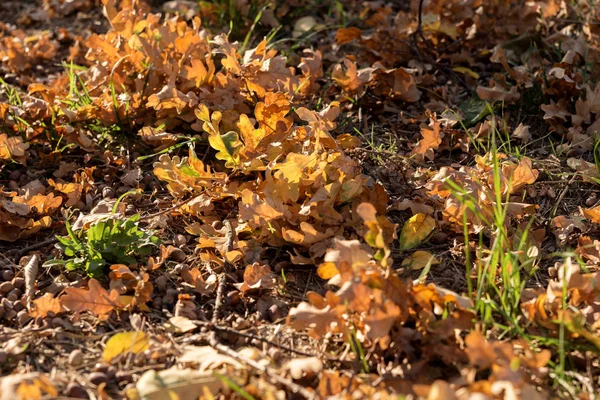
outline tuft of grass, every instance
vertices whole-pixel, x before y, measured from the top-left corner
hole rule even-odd
[[[363,133],[354,126],[354,131],[360,136],[364,139],[367,145],[367,149],[372,151],[375,155],[374,157],[378,163],[382,165],[386,162],[386,158],[382,158],[381,153],[393,154],[397,153],[397,147],[396,142],[393,135],[389,135],[388,143],[382,142],[384,141],[378,143],[377,139],[376,139],[373,126],[371,126],[371,130],[368,136]]]
[[[81,229],[77,234],[66,220],[67,237],[57,237],[60,247],[68,258],[64,260],[60,259],[52,259],[45,263],[45,266],[61,266],[70,271],[75,270],[84,270],[91,278],[104,275],[104,267],[109,264],[124,264],[128,265],[137,263],[137,257],[148,256],[154,246],[160,243],[159,238],[139,227],[140,214],[136,214],[126,219],[119,218],[116,213],[117,207],[125,196],[135,193],[135,191],[130,191],[121,196],[114,205],[112,214],[95,222],[87,229]]]

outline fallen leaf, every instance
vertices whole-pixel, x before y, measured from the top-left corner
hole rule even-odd
[[[321,264],[320,264],[318,268],[317,269],[317,273],[320,278],[326,280],[328,280],[335,276],[339,274],[339,271],[335,263],[331,262],[325,262]]]
[[[512,137],[522,140],[524,142],[529,142],[532,138],[532,136],[529,130],[529,126],[522,123],[520,123],[515,129],[512,134]]]
[[[335,41],[336,39],[337,44],[342,45],[350,42],[356,39],[360,39],[362,34],[361,30],[356,27],[350,27],[348,28],[339,28],[336,32]]]
[[[520,95],[516,86],[512,86],[509,91],[507,91],[499,87],[489,88],[490,87],[477,86],[476,91],[479,96],[481,100],[491,100],[504,102],[509,103],[515,102],[520,99]]]
[[[55,398],[58,396],[58,392],[50,380],[47,376],[38,372],[21,374],[13,374],[0,378],[0,400],[7,400],[17,399],[36,400],[51,396]]]
[[[419,213],[411,217],[405,224],[402,229],[400,237],[400,250],[407,250],[413,248],[423,242],[434,229],[436,225],[434,220],[431,216],[421,213]]]
[[[167,323],[164,324],[165,328],[170,332],[177,333],[184,333],[192,331],[198,328],[198,326],[192,322],[189,318],[182,316],[176,316],[170,318]]]
[[[230,365],[240,369],[242,366],[239,362],[228,356],[220,353],[211,346],[185,346],[182,350],[182,355],[178,358],[178,362],[183,364],[186,366],[192,366],[196,367],[198,371],[213,371],[225,365]]]
[[[116,357],[122,354],[132,353],[137,354],[144,352],[149,348],[149,337],[145,332],[137,331],[131,332],[123,332],[113,335],[106,343],[103,353],[103,360],[108,363]]]
[[[196,400],[201,397],[209,398],[207,395],[217,396],[220,392],[227,393],[226,387],[218,377],[214,375],[212,371],[206,371],[202,372],[194,369],[179,369],[176,367],[172,367],[158,372],[154,370],[146,371],[139,379],[136,383],[135,390],[128,389],[128,398],[138,398],[141,400],[161,400],[166,399],[189,400]]]
[[[275,275],[273,274],[269,265],[262,265],[258,263],[256,263],[247,266],[244,272],[244,279],[243,283],[234,285],[243,293],[245,293],[251,290],[262,289],[269,289],[274,287],[276,282]]]
[[[90,311],[99,316],[104,316],[116,308],[123,306],[119,300],[119,294],[115,289],[111,290],[110,294],[103,288],[98,281],[94,279],[90,279],[88,283],[88,290],[80,288],[69,288],[65,289],[65,295],[61,296],[59,300],[64,307],[68,310],[80,313],[84,311]]]
[[[421,134],[423,139],[418,142],[416,147],[413,149],[412,154],[419,155],[421,160],[425,157],[430,160],[434,160],[434,150],[437,150],[442,142],[440,123],[439,121],[435,121],[431,128],[427,127],[421,127]]]
[[[418,250],[413,253],[402,261],[402,266],[409,268],[413,270],[418,270],[422,269],[428,265],[435,265],[440,264],[440,261],[433,256],[430,252]]]
[[[598,206],[593,208],[587,209],[580,208],[580,211],[585,218],[592,222],[596,224],[600,224],[600,206]]]
[[[59,314],[63,309],[61,303],[58,298],[55,298],[51,293],[47,293],[41,297],[37,299],[33,300],[33,306],[29,313],[32,318],[40,317],[44,318],[48,316],[49,313],[53,313],[55,315]]]

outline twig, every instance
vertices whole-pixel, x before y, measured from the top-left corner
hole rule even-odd
[[[222,353],[231,357],[263,373],[273,383],[283,385],[291,391],[300,395],[307,399],[317,399],[316,395],[312,392],[288,379],[284,378],[272,369],[241,355],[228,346],[222,344],[217,336],[217,332],[232,332],[246,336],[250,336],[217,325],[221,314],[221,310],[224,303],[223,298],[228,279],[227,278],[231,268],[230,263],[226,260],[224,265],[224,269],[219,277],[219,285],[217,289],[214,311],[211,320],[211,333],[209,337],[209,345]],[[230,221],[226,218],[223,222],[226,229],[226,239],[227,241],[226,252],[232,251],[234,243],[234,231]]]
[[[197,198],[193,196],[182,202],[174,206],[154,214],[147,215],[140,218],[140,221],[142,221],[154,218],[158,216],[166,214],[179,208]]]
[[[219,282],[216,294],[215,304],[211,321],[214,326],[216,326],[220,317],[221,312],[224,302],[224,294],[227,283],[227,277],[230,272],[231,268],[231,264],[225,259],[224,269],[219,276]],[[225,254],[233,250],[234,240],[234,231],[232,227],[231,223],[228,219],[224,219],[223,223],[226,229],[226,235],[225,233],[226,243],[226,250]]]
[[[218,343],[210,344],[219,351],[226,355],[231,357],[242,363],[246,364],[266,375],[267,378],[273,383],[282,385],[289,389],[292,392],[300,395],[306,399],[317,399],[317,395],[304,387],[295,383],[289,379],[287,379],[280,375],[273,369],[241,355],[229,347],[223,344],[216,342]]]
[[[14,257],[14,261],[16,265],[17,264],[19,263],[20,258],[27,254],[28,252],[53,244],[58,243],[58,239],[59,238],[55,237],[50,239],[30,245],[18,251]]]
[[[422,28],[422,15],[424,0],[419,0],[418,9],[418,23],[417,28],[413,34],[413,38],[414,44],[418,52],[418,46],[417,37],[420,37],[422,41],[426,44],[427,47],[431,48],[431,46],[424,36]]]
[[[219,332],[238,336],[253,340],[257,340],[268,344],[278,348],[282,350],[302,356],[307,357],[321,357],[318,355],[309,353],[294,349],[285,345],[283,345],[266,338],[249,333],[239,331],[232,328],[217,326],[209,322],[194,320],[193,323],[199,326],[206,327]],[[334,358],[330,358],[326,356],[324,357],[329,361],[341,362],[341,360]]]

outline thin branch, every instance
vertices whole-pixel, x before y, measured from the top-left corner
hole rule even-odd
[[[224,268],[218,279],[219,282],[216,294],[215,304],[211,321],[215,327],[217,325],[220,317],[224,302],[224,295],[227,284],[227,278],[232,268],[231,264],[225,259]],[[231,223],[227,218],[223,222],[226,229],[225,237],[227,242],[225,254],[233,250],[234,240],[234,232]]]
[[[304,387],[295,383],[289,379],[285,378],[279,374],[273,369],[241,355],[229,347],[218,342],[210,345],[220,352],[235,359],[240,362],[250,366],[255,369],[261,372],[273,383],[282,385],[292,392],[310,400],[318,398],[315,393],[310,391]]]
[[[59,238],[55,237],[50,239],[30,245],[20,250],[15,254],[14,259],[15,264],[18,264],[21,258],[22,257],[31,251],[39,249],[53,244],[58,243],[58,239]]]

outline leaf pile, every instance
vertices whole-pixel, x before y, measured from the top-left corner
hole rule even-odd
[[[598,1],[537,0],[533,1],[475,0],[384,2],[171,1],[161,5],[139,0],[43,1],[37,7],[10,1],[0,9],[0,151],[0,373],[0,392],[14,398],[71,397],[124,398],[388,398],[400,396],[433,399],[595,398],[600,382],[600,326],[598,322],[600,243],[597,186],[600,182],[600,69],[600,18]],[[46,262],[34,275],[26,266],[33,256]],[[19,11],[17,26],[4,16]]]

